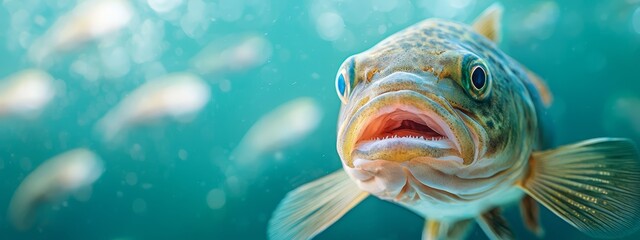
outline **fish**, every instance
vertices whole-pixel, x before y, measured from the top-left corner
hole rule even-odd
[[[10,202],[8,212],[8,216],[10,221],[17,230],[28,230],[33,224],[37,215],[38,210],[44,205],[63,201],[71,194],[79,191],[91,186],[94,182],[98,180],[104,171],[104,166],[100,157],[88,149],[82,148],[78,148],[65,152],[45,161],[26,177],[18,187],[15,192]]]
[[[322,111],[318,104],[313,98],[307,97],[299,97],[283,104],[270,111],[258,119],[251,127],[243,137],[238,145],[231,153],[230,157],[241,165],[254,165],[259,158],[265,154],[274,152],[282,149],[303,139],[319,126],[322,118]]]
[[[211,91],[207,83],[195,74],[184,72],[176,72],[152,80],[135,89],[110,110],[95,125],[96,132],[100,134],[105,142],[110,142],[114,140],[129,129],[147,122],[167,117],[169,118],[186,121],[190,120],[209,102],[211,95]]]
[[[88,42],[97,40],[113,34],[126,27],[134,16],[133,8],[128,0],[90,0],[82,2],[68,13],[58,18],[42,37],[36,40],[32,46],[28,51],[28,56],[30,60],[37,64],[47,64],[51,57],[57,54],[71,51],[78,48]]]
[[[329,227],[369,196],[391,202],[408,209],[424,219],[422,239],[464,239],[475,223],[492,239],[512,239],[516,237],[502,213],[505,207],[519,203],[525,226],[540,237],[544,234],[539,215],[540,204],[585,234],[594,237],[621,237],[637,231],[640,222],[640,157],[634,141],[620,138],[595,138],[561,146],[554,145],[548,110],[553,101],[553,96],[542,78],[508,55],[499,48],[503,7],[497,3],[488,7],[470,25],[436,18],[427,19],[392,35],[365,51],[349,57],[340,66],[335,82],[336,91],[341,102],[337,131],[337,152],[343,168],[289,192],[277,206],[268,223],[267,235],[271,239],[310,239]]]
[[[200,74],[216,74],[242,72],[265,64],[270,58],[272,54],[272,46],[268,39],[261,35],[250,33],[244,34],[230,35],[221,38],[210,43],[205,47],[190,60],[190,65]]]
[[[0,82],[0,117],[17,116],[21,116],[29,118],[37,117],[45,106],[52,100],[56,93],[54,85],[54,78],[46,72],[38,69],[27,69],[16,73],[8,77]]]
[[[253,182],[261,175],[265,165],[264,157],[271,153],[277,161],[282,159],[282,150],[307,138],[320,124],[323,116],[323,112],[317,101],[310,97],[299,97],[282,104],[261,116],[255,122],[243,136],[237,145],[230,153],[228,157],[228,161],[220,161],[220,168],[222,168],[226,178],[225,184],[227,189],[229,189],[232,196],[241,196],[246,194],[248,183]]]

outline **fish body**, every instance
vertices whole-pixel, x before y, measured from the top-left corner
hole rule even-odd
[[[180,120],[189,120],[199,112],[208,102],[211,96],[210,89],[206,82],[199,77],[193,74],[184,72],[170,73],[165,76],[147,82],[130,93],[123,99],[101,119],[97,122],[96,129],[103,137],[105,141],[111,141],[130,128],[148,122],[164,118],[168,118]]]
[[[292,191],[279,205],[270,222],[269,235],[272,239],[300,239],[311,238],[332,224],[369,195],[401,205],[426,218],[422,239],[441,239],[462,238],[475,220],[491,239],[510,239],[515,237],[500,213],[503,206],[520,201],[523,218],[528,229],[539,235],[543,232],[538,220],[537,201],[580,230],[592,236],[622,236],[634,231],[640,224],[640,163],[636,146],[627,139],[599,138],[551,149],[552,145],[546,110],[552,99],[545,83],[536,75],[499,49],[501,5],[493,5],[480,15],[471,26],[441,19],[428,19],[391,36],[366,51],[347,58],[336,75],[336,91],[342,103],[338,124],[337,149],[344,169]]]
[[[254,125],[249,129],[236,148],[232,151],[231,158],[235,161],[241,164],[255,165],[257,159],[267,153],[273,153],[297,142],[304,138],[318,127],[322,116],[322,112],[319,106],[313,99],[306,97],[302,97],[290,101],[279,106],[256,121]]]
[[[34,222],[38,211],[41,206],[62,201],[69,195],[82,189],[90,186],[97,180],[98,180],[104,171],[103,162],[97,155],[89,150],[80,148],[68,151],[52,158],[43,163],[27,176],[16,190],[11,200],[8,212],[9,221],[19,230],[26,230],[30,228]]]
[[[29,50],[29,59],[38,64],[42,64],[49,60],[54,55],[76,49],[88,42],[99,39],[114,33],[126,27],[130,20],[134,17],[133,8],[128,0],[91,0],[84,1],[67,14],[60,17],[52,26]]]
[[[27,69],[8,77],[0,82],[0,117],[15,115],[19,115],[29,117],[36,117],[42,110],[53,98],[55,94],[54,79],[47,73],[38,69]]]

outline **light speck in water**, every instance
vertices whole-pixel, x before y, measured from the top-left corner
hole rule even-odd
[[[30,171],[32,168],[32,163],[30,159],[28,158],[22,158],[20,161],[20,166],[22,170],[26,171]]]
[[[345,25],[342,18],[338,13],[334,12],[325,12],[320,15],[316,20],[316,28],[321,38],[328,41],[334,41],[338,39],[342,35],[344,31]]]
[[[225,192],[221,189],[216,188],[209,191],[206,198],[207,202],[207,205],[212,209],[218,209],[223,208],[226,202],[226,196]]]
[[[91,186],[87,186],[80,189],[73,193],[73,197],[78,201],[81,202],[85,202],[90,200],[93,192],[93,188]]]
[[[130,172],[125,176],[125,180],[128,185],[132,186],[137,184],[138,180],[137,174],[134,172]]]
[[[178,156],[181,160],[185,161],[183,160],[187,160],[188,156],[188,152],[185,150],[184,149],[180,149],[178,152]]]
[[[382,35],[383,34],[386,32],[387,28],[384,24],[382,24],[378,26],[378,34]]]
[[[179,6],[183,3],[183,0],[147,0],[148,5],[155,11],[159,13],[164,13],[172,11],[174,9]]]
[[[634,12],[632,16],[632,23],[633,29],[634,29],[636,33],[640,34],[640,7],[638,7]]]
[[[231,89],[231,83],[228,79],[224,79],[219,82],[219,89],[223,92],[229,92]]]
[[[146,201],[140,198],[138,198],[133,201],[132,206],[133,212],[137,214],[141,214],[147,211],[147,205]]]
[[[375,11],[384,12],[388,12],[393,10],[398,4],[398,0],[374,0],[371,2],[372,8]]]

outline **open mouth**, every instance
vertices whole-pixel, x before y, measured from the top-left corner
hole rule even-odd
[[[367,121],[356,143],[355,151],[357,158],[372,160],[378,159],[402,162],[421,157],[438,158],[450,156],[459,156],[456,144],[456,139],[451,129],[446,123],[443,118],[432,112],[423,111],[406,106],[396,106],[381,110],[371,121]]]
[[[398,109],[390,113],[384,114],[376,119],[375,119],[367,126],[360,139],[362,141],[381,140],[391,138],[412,138],[424,140],[435,141],[446,139],[444,131],[433,119],[424,114],[417,114],[407,111]]]

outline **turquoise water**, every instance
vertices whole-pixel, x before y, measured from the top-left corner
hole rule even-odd
[[[85,42],[74,43],[70,50],[58,51],[43,61],[30,56],[35,46],[51,44],[45,33],[51,33],[55,22],[76,9],[77,1],[3,0],[0,11],[0,79],[28,68],[39,68],[52,76],[55,96],[36,116],[4,115],[0,120],[0,215],[5,216],[14,191],[26,176],[45,160],[74,148],[87,148],[98,154],[104,163],[105,173],[92,185],[89,197],[71,196],[62,203],[42,205],[33,227],[25,231],[17,231],[5,217],[0,217],[0,239],[265,239],[269,216],[287,192],[304,183],[314,180],[341,167],[335,148],[336,124],[340,101],[334,88],[335,72],[346,57],[364,50],[393,33],[425,18],[440,17],[468,23],[493,2],[469,0],[444,1],[368,0],[360,1],[338,0],[277,1],[233,0],[211,1],[190,0],[129,2],[130,20],[115,30]],[[551,117],[555,130],[556,145],[602,136],[628,137],[640,144],[640,84],[637,65],[640,54],[640,1],[506,1],[501,49],[547,80],[554,97]],[[211,89],[205,106],[187,120],[164,118],[147,121],[130,128],[115,141],[104,141],[95,124],[132,91],[144,83],[173,72],[191,72],[197,74]],[[312,97],[322,114],[318,125],[294,141],[266,152],[250,164],[238,165],[230,159],[231,153],[256,121],[280,105],[301,97]],[[370,197],[321,235],[317,239],[419,239],[424,220],[405,209]],[[541,219],[547,238],[588,238],[543,208]],[[249,60],[241,61],[223,51],[247,39],[258,39],[259,44],[249,48]],[[530,239],[535,237],[525,231],[516,207],[507,209],[507,217],[519,238]],[[194,63],[199,55],[218,60],[215,67],[203,68]],[[476,226],[471,238],[487,238]],[[214,44],[209,52],[201,53],[209,44]],[[639,232],[628,239],[640,238]]]

